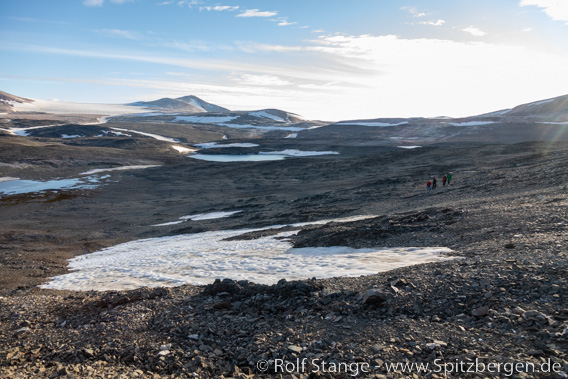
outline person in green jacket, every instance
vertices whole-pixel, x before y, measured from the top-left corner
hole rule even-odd
[[[451,183],[452,178],[452,174],[451,173],[447,173],[446,177],[448,185],[448,187]]]

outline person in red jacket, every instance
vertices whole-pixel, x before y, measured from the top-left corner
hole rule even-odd
[[[429,180],[428,179],[426,186],[427,184],[427,192],[430,192],[431,190],[432,182]]]

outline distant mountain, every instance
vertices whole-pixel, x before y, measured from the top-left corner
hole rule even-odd
[[[296,123],[305,121],[303,118],[296,114],[291,113],[277,109],[264,109],[257,111],[249,111],[246,113],[250,116],[264,118],[279,122],[292,123]]]
[[[218,112],[222,113],[226,112],[230,112],[230,110],[226,108],[213,104],[207,102],[195,96],[192,95],[178,98],[163,98],[158,100],[146,102],[141,101],[128,104],[126,105],[153,108],[165,111],[171,111],[195,113],[208,112]]]
[[[8,113],[13,112],[13,107],[14,103],[28,103],[33,102],[33,100],[16,96],[2,91],[0,91],[0,112]]]
[[[555,118],[563,118],[563,121],[568,121],[568,95],[558,97],[539,101],[517,106],[507,112],[502,114],[504,116],[521,116]]]

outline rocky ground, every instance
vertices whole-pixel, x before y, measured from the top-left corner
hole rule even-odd
[[[113,174],[114,181],[99,189],[1,198],[1,218],[0,377],[13,378],[45,377],[200,377],[305,377],[456,377],[568,377],[567,255],[568,249],[568,146],[564,144],[529,143],[504,145],[482,143],[435,145],[415,150],[374,147],[356,147],[337,141],[326,146],[343,154],[272,162],[222,164],[191,160],[143,139],[135,139],[136,150],[115,146],[93,147],[91,151],[45,138],[2,137],[3,175],[15,176],[25,164],[31,176],[53,171],[71,174],[103,164],[150,162],[163,167]],[[264,285],[226,280],[209,285],[113,292],[80,292],[41,290],[35,286],[65,271],[66,258],[135,238],[308,221],[362,214],[378,216],[355,222],[304,227],[292,240],[295,246],[448,246],[459,258],[441,263],[417,265],[365,277],[320,279]],[[171,221],[184,214],[241,209],[237,216],[208,223],[175,225],[157,230],[152,224]],[[452,170],[454,182],[427,195],[424,180]],[[254,238],[261,234],[252,233],[241,238]],[[265,146],[279,142],[264,139]]]

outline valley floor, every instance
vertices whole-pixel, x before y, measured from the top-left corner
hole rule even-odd
[[[161,167],[113,174],[112,181],[99,189],[1,197],[0,274],[2,289],[0,300],[0,377],[301,377],[506,377],[568,377],[568,170],[568,145],[539,143],[434,145],[410,150],[333,145],[342,154],[267,162],[216,163],[190,160],[173,152],[141,145],[130,156],[123,150],[100,150],[96,158],[68,145],[42,151],[15,138],[3,141],[2,162],[10,162],[14,174],[17,165],[37,168],[38,175],[53,166],[70,175],[101,164],[157,164]],[[362,214],[379,216],[349,223],[308,226],[292,239],[295,246],[447,246],[463,259],[413,266],[368,276],[285,282],[269,286],[226,280],[209,285],[110,292],[82,292],[41,290],[36,286],[65,271],[67,258],[133,239],[187,233],[320,220]],[[156,228],[151,225],[178,219],[183,214],[243,210],[230,218]],[[426,194],[425,180],[453,171],[453,184]]]

